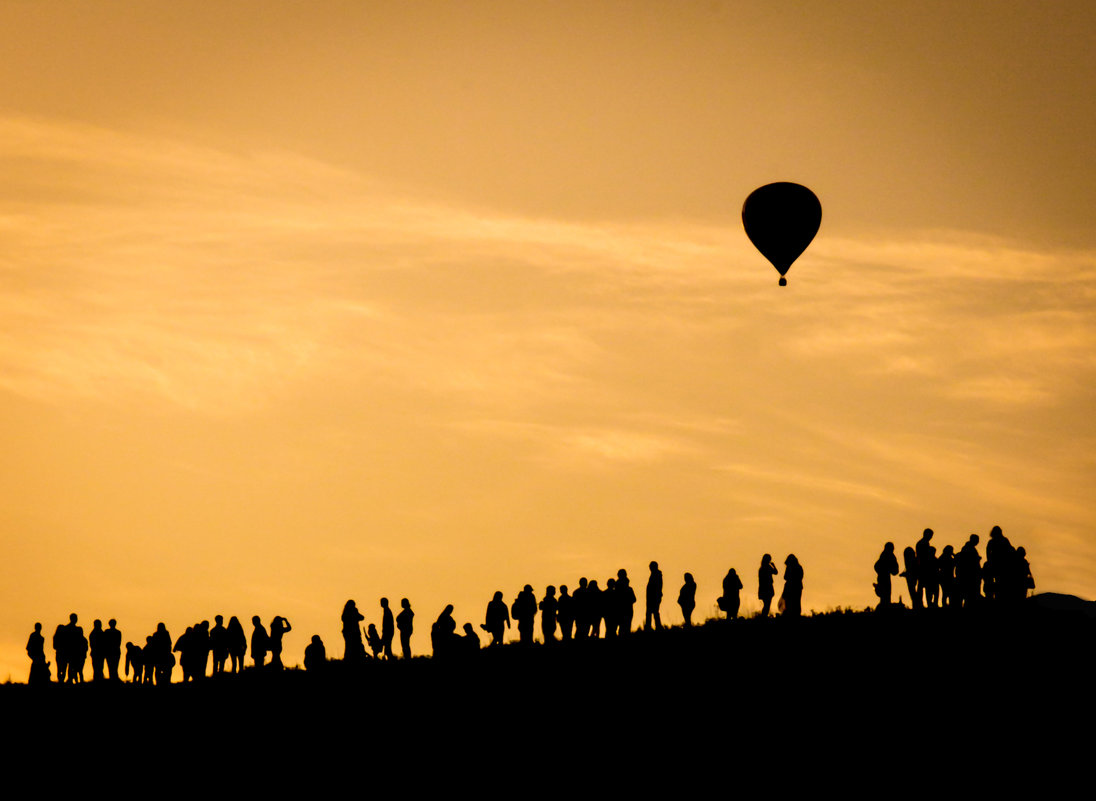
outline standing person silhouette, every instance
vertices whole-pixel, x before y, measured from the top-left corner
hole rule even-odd
[[[381,597],[380,602],[382,609],[381,645],[385,660],[394,659],[394,655],[392,645],[395,633],[395,627],[393,615],[387,597]]]
[[[102,621],[96,618],[93,622],[93,627],[88,636],[93,675],[92,681],[102,681],[104,677],[105,654],[103,648],[103,643],[102,639],[103,635]]]
[[[981,597],[982,574],[981,557],[977,550],[979,539],[978,534],[971,534],[967,542],[962,547],[956,559],[956,578],[960,597],[964,608],[968,608],[976,604]]]
[[[519,634],[519,642],[527,645],[533,642],[535,616],[537,609],[537,602],[531,585],[526,584],[513,603],[510,611],[513,618],[517,621]]]
[[[46,659],[44,649],[45,638],[41,633],[42,623],[35,623],[34,629],[28,639],[26,649],[28,656],[31,660],[31,666],[28,681],[28,685],[48,684],[50,680],[49,665]]]
[[[557,604],[557,620],[559,625],[561,636],[561,641],[566,642],[571,641],[575,618],[574,601],[573,596],[569,595],[567,585],[560,585],[560,592]]]
[[[276,616],[271,622],[269,638],[269,649],[271,657],[271,666],[273,669],[280,670],[284,667],[281,659],[282,647],[282,639],[284,634],[292,630],[291,625],[288,620],[280,616]]]
[[[57,683],[66,683],[68,669],[70,660],[71,647],[68,641],[69,630],[65,624],[59,624],[55,630],[52,640],[52,646],[55,652],[55,661],[57,669]]]
[[[918,583],[917,588],[919,599],[923,593],[923,601],[926,608],[936,608],[939,594],[939,583],[937,571],[937,565],[936,548],[930,542],[934,534],[932,528],[925,528],[921,539],[916,545],[915,552],[917,559],[917,567]]]
[[[571,597],[574,611],[575,635],[575,640],[581,641],[588,638],[590,626],[590,603],[587,591],[588,587],[588,581],[586,577],[580,577],[578,584]]]
[[[117,629],[117,623],[116,619],[109,619],[108,627],[103,633],[102,644],[107,668],[108,676],[111,681],[119,681],[119,664],[121,660],[122,633]]]
[[[247,639],[241,623],[236,616],[231,616],[226,630],[228,650],[231,661],[231,672],[236,675],[243,670],[245,656],[247,648]]]
[[[911,607],[915,609],[923,608],[920,593],[920,584],[918,576],[918,563],[915,549],[912,547],[906,547],[903,552],[903,563],[904,569],[899,575],[906,579],[907,586],[911,599]]]
[[[947,545],[942,550],[936,562],[940,593],[941,605],[949,608],[954,607],[959,603],[955,574],[956,561],[953,546]]]
[[[741,601],[740,592],[743,587],[742,583],[735,569],[731,568],[723,579],[722,586],[723,594],[718,601],[718,605],[727,615],[727,620],[732,620],[738,617]]]
[[[414,613],[407,598],[401,599],[401,611],[396,618],[396,625],[400,635],[402,657],[405,659],[411,659],[411,654],[410,639],[413,632],[413,623]]]
[[[263,668],[268,653],[270,641],[266,629],[261,623],[260,617],[256,615],[251,619],[254,627],[251,639],[251,651],[254,664],[256,668]]]
[[[685,627],[692,627],[691,617],[695,608],[695,597],[697,586],[695,581],[691,573],[686,572],[684,575],[684,583],[679,592],[678,603],[681,609],[683,615]]]
[[[537,606],[541,612],[542,634],[545,643],[552,643],[556,642],[555,635],[557,624],[557,617],[558,603],[556,597],[556,591],[554,586],[550,585],[546,588],[545,596]]]
[[[884,608],[890,605],[892,591],[891,576],[898,576],[898,563],[894,551],[894,542],[887,542],[874,566],[874,570],[876,574],[875,593],[880,600],[877,608]]]
[[[229,653],[229,639],[228,632],[223,623],[223,616],[218,614],[215,618],[215,624],[209,633],[209,643],[213,658],[213,675],[223,674]]]
[[[364,645],[362,639],[361,622],[364,618],[357,609],[355,601],[351,599],[346,602],[341,617],[343,638],[345,646],[344,655],[344,662],[356,664],[363,662],[365,658]]]
[[[654,629],[661,629],[660,607],[663,595],[663,576],[656,561],[651,561],[649,565],[650,575],[647,583],[645,596],[646,604],[644,630],[651,630],[653,623]]]
[[[84,683],[83,672],[88,653],[88,641],[83,632],[82,628],[77,623],[77,616],[74,612],[70,617],[70,623],[66,628],[70,629],[66,634],[70,649],[70,660],[68,670],[68,682],[73,683]]]
[[[769,617],[771,602],[775,594],[774,587],[774,577],[778,575],[777,567],[772,562],[771,554],[763,554],[758,573],[758,598],[762,603],[761,618]]]
[[[784,588],[781,599],[784,606],[783,617],[792,618],[798,618],[801,614],[801,600],[803,588],[803,570],[794,554],[790,554],[785,560]]]
[[[617,611],[615,621],[617,631],[621,637],[631,633],[634,610],[637,599],[634,591],[631,587],[626,571],[622,568],[618,572],[615,597],[617,600],[616,605]]]
[[[431,633],[433,657],[449,657],[453,652],[454,640],[460,639],[456,633],[456,623],[452,615],[455,606],[448,603],[432,626]]]
[[[485,621],[480,627],[492,636],[491,646],[503,645],[505,629],[511,628],[510,614],[501,591],[496,591],[487,606],[485,613]]]

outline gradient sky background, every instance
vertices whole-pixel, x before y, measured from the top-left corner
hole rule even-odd
[[[805,608],[871,605],[872,564],[887,539],[904,548],[931,525],[939,548],[1000,524],[1013,543],[1027,548],[1039,590],[1095,595],[1094,478],[1096,343],[1096,6],[1090,2],[179,2],[0,2],[0,581],[0,676],[26,681],[25,641],[34,624],[116,617],[126,639],[141,641],[163,619],[172,634],[216,614],[290,618],[285,661],[296,664],[313,632],[340,656],[339,611],[350,597],[377,623],[377,599],[409,597],[417,613],[416,651],[428,651],[428,626],[449,601],[459,622],[479,622],[493,591],[606,578],[625,566],[641,596],[649,559],[666,573],[666,619],[681,621],[674,599],[686,569],[698,578],[698,613],[710,614],[728,566],[744,575],[744,608],[754,610],[759,556],[796,553],[805,567]],[[741,231],[740,204],[754,187],[780,179],[808,184],[824,204],[822,230],[783,288]]]

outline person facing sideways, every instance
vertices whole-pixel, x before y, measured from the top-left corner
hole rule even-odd
[[[251,639],[251,652],[255,668],[263,668],[269,649],[269,636],[258,615],[252,617],[252,622],[254,627]]]
[[[407,598],[401,599],[401,611],[396,618],[396,625],[400,635],[402,657],[405,659],[411,659],[410,639],[413,632],[413,621],[414,613]]]
[[[107,668],[108,676],[111,681],[120,681],[119,672],[119,665],[121,658],[122,633],[117,629],[117,623],[116,619],[109,619],[108,628],[103,632],[102,645]]]
[[[345,605],[341,617],[343,638],[345,647],[344,654],[344,662],[357,663],[364,660],[365,654],[360,624],[365,619],[358,610],[354,600],[348,600]]]
[[[647,582],[645,598],[646,602],[644,630],[651,630],[652,626],[656,629],[661,629],[660,607],[663,595],[663,576],[656,561],[650,561],[649,566],[650,574]]]
[[[313,672],[322,669],[326,662],[326,649],[319,635],[313,635],[310,644],[305,648],[304,657],[304,666],[307,671]]]
[[[774,587],[774,577],[778,575],[778,570],[772,562],[771,554],[763,554],[758,573],[758,598],[762,603],[761,618],[769,617],[771,602],[775,594]]]
[[[722,586],[723,595],[716,601],[719,608],[726,613],[728,621],[738,618],[741,601],[740,591],[744,587],[735,569],[731,568],[723,579]]]
[[[55,652],[55,661],[57,668],[57,683],[65,683],[67,676],[71,648],[68,643],[69,628],[64,624],[59,624],[56,629],[52,639],[52,646]]]
[[[282,647],[282,640],[284,635],[292,630],[291,624],[286,618],[279,616],[275,616],[271,623],[268,641],[271,658],[271,666],[273,669],[280,670],[284,667],[281,659]]]
[[[981,597],[982,572],[981,557],[976,549],[980,539],[977,534],[971,534],[967,542],[962,547],[956,558],[956,574],[957,590],[963,607],[968,608],[978,603]]]
[[[557,617],[558,603],[555,595],[556,591],[554,586],[548,585],[545,594],[538,607],[541,612],[542,632],[545,643],[554,643],[557,624]],[[478,651],[478,639],[477,646]]]
[[[884,608],[890,605],[892,591],[891,576],[898,576],[898,563],[894,551],[894,542],[887,542],[882,552],[874,565],[874,570],[876,574],[876,581],[874,585],[875,593],[880,600],[877,608]]]
[[[244,659],[247,648],[247,639],[241,623],[236,616],[232,616],[226,628],[228,649],[231,662],[231,673],[236,674],[242,671],[244,666]]]
[[[31,666],[28,681],[29,685],[49,684],[50,680],[49,664],[46,660],[45,652],[44,637],[41,633],[42,629],[42,623],[35,623],[34,629],[28,639],[26,649],[28,656],[31,660]]]
[[[941,605],[949,608],[958,605],[958,594],[956,585],[955,572],[956,560],[953,547],[949,544],[943,548],[936,562]]]
[[[587,594],[588,581],[586,577],[581,577],[576,588],[572,594],[572,605],[574,612],[575,640],[584,640],[588,637],[590,625],[589,618],[589,602]]]
[[[783,617],[795,619],[801,615],[801,600],[803,588],[803,570],[794,554],[789,554],[785,562],[785,571],[784,575],[785,581],[784,588],[781,598],[783,609]]]
[[[510,614],[501,591],[496,591],[487,606],[485,614],[485,621],[480,627],[489,633],[492,639],[489,645],[494,646],[501,645],[504,640],[505,630],[510,628],[511,624]]]
[[[684,583],[680,590],[678,600],[678,604],[681,609],[686,627],[692,627],[692,615],[696,605],[695,598],[697,586],[695,581],[691,573],[686,572],[684,575]]]
[[[395,627],[393,615],[390,608],[388,598],[380,598],[380,604],[382,608],[382,624],[380,636],[383,654],[386,660],[394,658],[392,645],[395,633]]]

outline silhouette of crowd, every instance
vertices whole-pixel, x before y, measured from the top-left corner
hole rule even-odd
[[[912,608],[967,607],[986,601],[1016,602],[1035,587],[1025,549],[1013,547],[997,525],[990,531],[984,563],[977,549],[979,538],[973,533],[957,554],[949,544],[937,555],[932,529],[925,529],[918,543],[904,549],[901,573],[893,542],[887,542],[875,565],[875,592],[881,609],[892,605],[892,576],[905,578]],[[526,584],[509,605],[499,589],[487,604],[481,629],[490,635],[489,648],[502,645],[511,626],[516,627],[520,646],[533,644],[540,613],[539,635],[545,644],[618,639],[632,634],[637,596],[623,567],[601,587],[596,579],[579,578],[572,591],[566,584],[547,586],[539,600],[531,584]],[[274,616],[267,631],[259,616],[253,616],[250,641],[238,617],[215,616],[212,628],[206,619],[191,626],[174,642],[163,622],[140,645],[127,641],[123,675],[134,683],[169,684],[176,666],[180,667],[183,683],[221,674],[242,672],[249,645],[254,668],[282,670],[283,637],[294,629],[286,617]],[[83,683],[86,660],[90,654],[93,680],[121,681],[122,636],[113,618],[105,629],[98,619],[87,637],[73,612],[67,624],[58,625],[52,640],[58,683]],[[398,631],[402,657],[410,660],[414,613],[407,598],[400,599],[401,612],[394,616],[387,598],[380,598],[380,624],[362,625],[365,618],[351,598],[341,613],[344,665],[395,659],[393,644]],[[429,629],[433,657],[443,659],[479,651],[482,645],[472,623],[458,627],[452,604],[446,606]],[[784,559],[783,588],[776,607],[782,619],[801,617],[804,570],[794,553]],[[657,562],[651,561],[646,583],[643,630],[661,630],[664,578]],[[27,643],[31,684],[50,683],[51,675],[41,623],[36,623]],[[769,618],[779,571],[770,554],[764,554],[758,568],[757,595],[762,607],[757,617]],[[717,605],[728,621],[739,617],[744,584],[733,567],[725,575]],[[693,574],[686,572],[677,597],[685,628],[693,625],[697,586]],[[326,648],[319,635],[312,636],[303,656],[307,671],[321,670],[329,662]]]
[[[892,590],[891,577],[898,576],[905,579],[911,607],[915,609],[971,607],[986,601],[1008,603],[1021,602],[1035,585],[1024,547],[1013,547],[999,526],[994,526],[989,533],[984,562],[978,551],[979,537],[973,533],[956,554],[952,545],[945,545],[938,555],[933,543],[934,531],[927,527],[915,545],[906,547],[903,552],[901,573],[892,541],[887,543],[875,564],[876,581],[874,586],[880,609],[891,605]]]

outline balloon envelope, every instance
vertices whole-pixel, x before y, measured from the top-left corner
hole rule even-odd
[[[751,193],[744,203],[742,213],[743,224],[748,237],[755,246],[773,265],[782,277],[779,284],[783,285],[787,282],[783,277],[792,264],[803,252],[813,239],[819,228],[821,220],[821,204],[813,192],[804,186],[786,181],[762,186]]]

